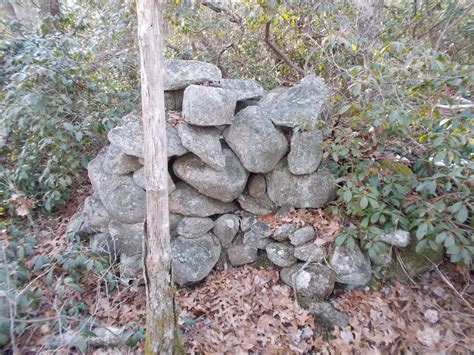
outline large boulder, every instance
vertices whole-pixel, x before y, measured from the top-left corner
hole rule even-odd
[[[112,217],[117,220],[124,223],[138,223],[143,221],[145,217],[146,196],[145,191],[134,183],[132,177],[128,175],[122,175],[106,174],[102,167],[105,154],[103,150],[98,156],[89,163],[88,168],[88,173],[93,187],[105,208]]]
[[[164,90],[176,90],[183,89],[192,84],[198,84],[206,82],[218,82],[221,80],[222,76],[220,69],[216,66],[212,64],[193,60],[179,60],[174,59],[164,61]]]
[[[239,158],[246,169],[251,172],[258,173],[266,173],[272,170],[278,162],[286,153],[288,149],[288,143],[284,134],[273,125],[271,121],[261,116],[258,106],[251,106],[241,111],[236,115],[234,123],[224,132],[224,137],[226,141]]]
[[[110,239],[109,244],[110,250],[114,250],[117,255],[124,254],[128,256],[141,255],[142,251],[144,234],[144,223],[126,224],[112,219],[108,227]]]
[[[336,276],[334,272],[329,268],[325,266],[311,263],[305,266],[302,262],[282,269],[280,275],[283,282],[289,286],[296,289],[296,294],[298,301],[302,306],[307,307],[311,302],[320,301],[328,297],[332,292],[335,286]]]
[[[266,193],[259,197],[253,197],[246,193],[245,193],[238,197],[238,202],[241,208],[246,211],[257,215],[268,214],[272,213],[275,208],[275,204],[273,202]]]
[[[336,281],[339,283],[355,286],[361,286],[366,284],[370,281],[371,275],[371,265],[369,259],[365,256],[356,244],[352,249],[343,244],[344,245],[337,246],[330,258],[330,265],[336,273]]]
[[[262,97],[266,91],[253,79],[222,79],[220,85],[223,88],[233,92],[236,94],[236,99],[239,101],[247,100]]]
[[[220,136],[221,134],[219,130],[213,127],[202,127],[190,125],[185,122],[181,122],[177,127],[178,133],[181,139],[183,146],[200,158],[205,163],[214,169],[220,171],[224,171],[225,161],[225,157],[222,151],[220,140]]]
[[[143,124],[140,118],[137,120],[129,120],[122,125],[114,128],[108,133],[108,139],[112,144],[120,149],[125,154],[141,158],[144,158],[144,147]],[[166,124],[167,144],[167,156],[169,157],[182,155],[188,152],[188,151],[181,143],[176,127],[167,122]]]
[[[83,215],[85,222],[89,228],[95,231],[100,231],[105,229],[109,225],[111,218],[109,212],[105,208],[97,194],[87,197],[84,202]]]
[[[103,168],[106,173],[120,175],[124,175],[133,172],[137,170],[142,166],[139,161],[137,157],[129,155],[123,153],[121,149],[113,145],[110,145],[107,150],[103,163]]]
[[[169,195],[169,204],[170,212],[188,216],[204,217],[236,211],[237,207],[234,203],[227,203],[213,199],[201,194],[196,190],[190,186],[182,182],[178,182],[176,185],[176,190]]]
[[[328,169],[322,167],[312,174],[302,175],[295,175],[290,172],[285,158],[270,173],[266,174],[267,188],[267,192],[271,200],[280,206],[287,205],[298,208],[318,208],[333,200],[336,196],[336,186],[335,179]]]
[[[269,100],[263,100],[259,106],[262,112],[262,116],[273,121],[276,125],[290,127],[294,128],[298,126],[303,127],[317,120],[322,108],[328,93],[327,89],[322,79],[313,75],[306,77],[297,85],[287,90],[283,90],[277,93]]]
[[[198,282],[205,278],[211,271],[219,259],[221,251],[221,246],[218,240],[211,232],[201,237],[191,239],[180,237],[176,237],[171,240],[172,266],[174,281],[181,286],[191,284]]]
[[[187,238],[195,238],[200,237],[204,235],[211,230],[214,226],[214,222],[211,218],[201,217],[184,217],[179,223],[176,230],[178,235]]]
[[[288,163],[289,169],[292,174],[299,175],[310,174],[316,171],[320,165],[323,153],[322,146],[322,134],[316,127],[308,130],[299,130],[293,134],[292,139],[291,137],[290,151],[288,155]]]
[[[145,171],[144,167],[143,167],[133,173],[133,180],[136,185],[146,190],[146,186]],[[171,177],[168,172],[168,193],[169,193],[173,192],[176,188],[176,187]]]
[[[201,193],[208,196],[224,202],[230,202],[236,199],[243,191],[246,185],[248,174],[247,172],[233,152],[229,149],[224,149],[223,151],[225,158],[225,166],[223,171],[218,171],[205,164],[197,157],[191,154],[176,159],[173,165],[173,169],[177,177],[186,182],[195,188]]]
[[[183,101],[183,119],[188,123],[200,126],[211,126],[231,124],[233,119],[236,105],[236,95],[231,91],[216,87],[191,85],[185,89]]]

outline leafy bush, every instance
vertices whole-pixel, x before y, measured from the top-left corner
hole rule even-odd
[[[109,38],[103,38],[88,25],[80,21],[71,13],[52,22],[48,18],[48,26],[37,33],[11,34],[9,39],[0,43],[2,66],[2,96],[5,106],[2,116],[2,122],[10,132],[8,143],[5,149],[8,156],[7,169],[4,173],[17,189],[36,200],[38,206],[49,212],[67,201],[69,191],[96,149],[103,144],[105,134],[122,115],[132,109],[137,100],[136,75],[124,67],[125,61],[118,67],[115,61],[104,63],[104,53],[99,44]],[[92,34],[97,37],[89,39]],[[9,190],[8,184],[4,189]]]

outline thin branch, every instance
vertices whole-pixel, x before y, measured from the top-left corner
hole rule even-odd
[[[206,7],[217,13],[222,13],[228,16],[229,17],[229,21],[235,23],[239,25],[242,23],[242,18],[237,14],[233,12],[229,9],[221,5],[216,2],[210,1],[202,1],[201,4]]]
[[[268,22],[265,27],[265,41],[270,48],[288,65],[302,76],[304,77],[306,73],[305,72],[304,70],[297,65],[285,54],[281,51],[271,39],[270,36],[270,27],[271,23],[269,22]]]

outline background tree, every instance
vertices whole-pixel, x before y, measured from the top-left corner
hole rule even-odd
[[[146,209],[146,223],[144,245],[144,271],[147,299],[147,334],[144,352],[154,354],[169,354],[173,353],[175,319],[174,294],[171,283],[171,264],[168,207],[167,166],[167,143],[165,123],[164,93],[163,80],[163,52],[162,7],[160,1],[148,0],[139,0],[137,4],[138,20],[138,32],[140,57],[142,116],[144,129],[144,149],[147,204]]]

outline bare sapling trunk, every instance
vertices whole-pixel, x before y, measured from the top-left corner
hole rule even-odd
[[[168,199],[167,144],[165,121],[163,76],[163,49],[162,14],[162,1],[148,0],[138,0],[137,4],[138,22],[138,34],[140,53],[142,115],[144,130],[144,150],[146,189],[146,217],[144,247],[144,274],[146,286],[147,316],[147,332],[145,342],[145,354],[170,354],[174,353],[175,319],[174,294],[171,275],[171,258],[169,228]]]

